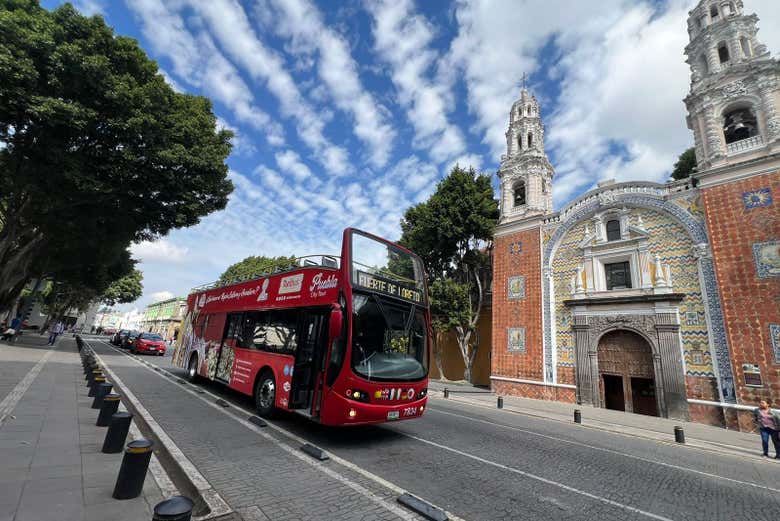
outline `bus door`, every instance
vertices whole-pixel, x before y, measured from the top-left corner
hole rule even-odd
[[[304,309],[301,313],[299,325],[299,341],[295,361],[291,385],[290,402],[289,409],[306,409],[313,405],[313,398],[321,387],[321,364],[327,348],[327,334],[328,310]],[[316,415],[318,408],[312,407],[312,414]]]

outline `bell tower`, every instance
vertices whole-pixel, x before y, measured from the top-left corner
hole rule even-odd
[[[741,163],[780,151],[780,66],[767,49],[757,38],[757,15],[743,15],[743,0],[701,0],[695,8],[689,12],[688,27],[690,41],[684,50],[691,69],[691,86],[689,95],[684,100],[688,111],[687,122],[694,135],[698,172]]]
[[[507,153],[502,156],[498,175],[501,186],[501,205],[500,224],[552,212],[552,182],[554,171],[546,155],[544,148],[544,126],[541,119],[539,103],[523,84],[520,98],[514,102],[510,111],[509,126],[506,133],[507,143]]]

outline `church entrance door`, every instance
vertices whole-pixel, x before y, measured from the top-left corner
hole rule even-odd
[[[617,330],[606,333],[600,340],[598,346],[598,364],[601,402],[607,408],[650,415],[658,415],[655,392],[655,377],[651,347],[640,335],[626,330]]]

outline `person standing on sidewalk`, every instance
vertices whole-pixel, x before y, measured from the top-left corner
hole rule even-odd
[[[51,330],[51,333],[47,345],[51,346],[55,343],[57,336],[63,333],[64,329],[62,322],[58,321],[55,325]]]
[[[768,400],[761,400],[758,407],[753,411],[754,422],[760,431],[763,451],[763,456],[768,457],[769,443],[769,439],[772,439],[775,452],[775,459],[780,459],[780,439],[779,435],[780,429],[780,414],[773,412],[769,406]]]

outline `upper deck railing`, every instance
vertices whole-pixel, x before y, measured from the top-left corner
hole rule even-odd
[[[318,267],[323,268],[338,269],[340,264],[340,256],[319,254],[299,257],[295,258],[292,263],[285,261],[272,262],[265,265],[257,272],[243,278],[237,278],[227,281],[221,281],[219,280],[192,288],[190,293],[198,293],[212,289],[228,286],[262,278],[303,268],[310,267]]]

